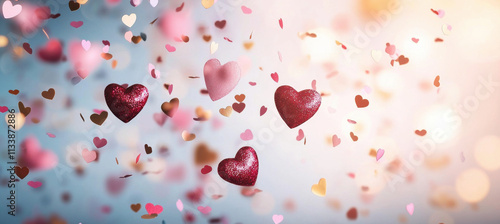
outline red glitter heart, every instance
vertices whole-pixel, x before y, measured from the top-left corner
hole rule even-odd
[[[38,49],[38,57],[43,61],[49,63],[55,63],[59,62],[62,58],[63,53],[62,50],[62,45],[60,41],[56,39],[52,39],[48,41],[46,45]]]
[[[113,83],[108,85],[105,89],[104,93],[106,102],[112,113],[123,122],[127,123],[135,117],[142,109],[146,103],[149,95],[148,91],[146,87],[140,84],[136,84],[126,88],[117,84]]]
[[[241,148],[237,153],[234,159],[232,158],[225,159],[220,162],[218,166],[218,172],[222,179],[234,184],[242,186],[252,186],[255,184],[258,174],[258,170],[259,164],[257,155],[255,151],[252,147],[247,146]]]
[[[290,128],[294,128],[300,125],[305,122],[309,119],[316,113],[319,108],[321,104],[321,95],[317,91],[310,89],[304,90],[298,93],[294,88],[285,85],[278,88],[275,93],[275,103],[278,111],[280,115],[285,122]]]

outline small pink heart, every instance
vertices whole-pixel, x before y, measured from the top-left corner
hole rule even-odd
[[[264,115],[267,111],[267,107],[263,106],[260,108],[260,116]]]
[[[283,28],[283,21],[281,17],[279,20],[279,25],[281,28],[282,30]]]
[[[93,140],[94,145],[98,148],[100,148],[106,145],[107,144],[107,140],[104,138],[95,137]]]
[[[392,45],[388,43],[387,42],[385,52],[390,55],[394,55],[396,51],[396,49],[395,45]]]
[[[203,72],[204,72],[205,83],[207,88],[208,93],[212,101],[215,101],[220,99],[228,94],[235,88],[239,81],[241,76],[241,71],[239,66],[237,62],[231,61],[223,65],[220,64],[219,60],[215,59],[210,59],[205,63]]]
[[[181,200],[179,198],[177,202],[176,201],[176,206],[179,211],[182,212],[183,210],[183,204]]]
[[[197,207],[197,208],[201,213],[206,215],[210,213],[212,209],[210,206],[204,206],[206,207],[200,206]]]
[[[8,111],[8,107],[4,106],[0,106],[0,112],[3,113],[4,113]]]
[[[93,161],[97,158],[97,154],[95,150],[90,151],[87,149],[83,149],[82,151],[82,155],[84,159],[87,163],[89,163]]]
[[[353,173],[348,173],[348,176],[353,179],[355,178],[355,174]]]
[[[42,186],[42,182],[36,181],[30,181],[27,183],[30,187],[35,188],[37,188]]]
[[[163,211],[163,207],[160,205],[154,205],[151,203],[147,203],[145,207],[145,208],[149,215],[154,214],[159,214]]]
[[[133,33],[131,31],[127,31],[124,35],[124,38],[129,42],[131,42],[132,36],[133,38]]]
[[[45,133],[51,138],[55,138],[56,136],[54,134],[50,133]]]
[[[408,212],[411,216],[414,212],[414,204],[412,203],[408,204],[406,206],[407,213]]]
[[[438,16],[439,18],[443,18],[445,15],[445,11],[440,9],[439,11],[438,9]]]
[[[418,43],[419,41],[419,39],[417,38],[412,38],[412,40],[414,43]]]
[[[299,129],[298,134],[298,136],[296,138],[297,141],[301,141],[304,137],[304,133],[302,129]]]
[[[347,119],[348,122],[352,124],[357,124],[357,122],[353,120],[349,119]]]
[[[22,6],[20,4],[16,5],[13,5],[11,1],[5,1],[3,4],[2,8],[3,14],[5,19],[9,19],[14,17],[20,14],[22,10]]]
[[[83,25],[83,21],[72,21],[70,24],[72,27],[77,28],[81,27]]]
[[[337,135],[333,135],[332,138],[333,147],[334,147],[338,146],[341,142],[341,140]]]
[[[312,88],[312,89],[316,90],[316,80],[313,80],[311,84]]]
[[[253,139],[253,134],[251,130],[250,129],[246,129],[243,133],[240,134],[240,138],[245,141],[248,141]]]
[[[160,112],[161,113],[155,113],[154,112],[153,117],[155,121],[159,126],[163,126],[163,125],[166,121],[168,116],[164,113]]]
[[[20,145],[21,153],[19,160],[20,166],[25,166],[32,170],[47,170],[52,168],[56,166],[58,162],[58,158],[52,151],[46,150],[42,150],[40,145],[36,137],[30,136],[25,139]]]
[[[167,89],[169,93],[170,96],[173,90],[173,84],[169,84],[171,85],[168,85],[168,89]]]
[[[279,77],[277,73],[278,72],[275,72],[271,74],[271,77],[277,84],[279,80]]]
[[[274,224],[278,224],[282,222],[284,218],[283,215],[273,215],[272,217]]]
[[[251,14],[252,12],[253,11],[249,8],[245,6],[241,6],[241,9],[244,14]]]
[[[207,174],[211,172],[212,171],[212,167],[208,165],[206,165],[201,169],[201,173],[203,174]]]
[[[385,151],[384,149],[378,149],[377,152],[376,157],[376,161],[380,161],[378,160],[384,155]]]
[[[176,48],[175,47],[168,44],[166,44],[165,47],[166,48],[168,52],[175,52],[176,50]]]
[[[252,86],[254,86],[258,83],[254,82],[250,82],[248,83]]]
[[[91,45],[90,41],[86,40],[82,40],[81,44],[85,51],[88,51],[90,49]]]
[[[109,51],[109,45],[105,45],[102,49],[103,53],[108,53]]]

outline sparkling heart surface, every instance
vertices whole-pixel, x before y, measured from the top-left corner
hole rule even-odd
[[[205,63],[203,71],[206,85],[210,98],[214,101],[218,100],[230,93],[236,86],[240,80],[241,74],[240,68],[237,62],[232,61],[225,64],[222,67],[218,59],[210,59]]]
[[[280,115],[285,122],[290,128],[294,128],[302,124],[308,120],[316,113],[319,108],[321,104],[321,95],[316,91],[311,89],[305,90],[298,92],[293,88],[285,85],[281,86],[276,90],[274,99],[278,111]]]
[[[140,84],[136,84],[131,86],[126,89],[120,85],[113,83],[107,86],[104,91],[105,100],[112,113],[123,122],[127,123],[133,119],[143,108],[147,101],[149,96],[148,89],[144,86]]]
[[[232,158],[225,159],[220,162],[218,166],[218,172],[221,178],[231,183],[242,186],[254,186],[257,179],[258,174],[259,164],[257,155],[255,151],[252,147],[247,146],[241,148],[237,153],[234,159]]]

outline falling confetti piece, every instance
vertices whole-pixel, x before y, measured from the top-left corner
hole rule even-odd
[[[212,167],[208,165],[206,165],[201,169],[201,173],[203,174],[207,174],[211,172],[212,171]]]
[[[251,130],[250,129],[246,129],[243,133],[240,134],[240,138],[244,141],[248,141],[253,139],[253,134]]]
[[[195,139],[196,137],[196,135],[188,132],[189,131],[184,130],[182,133],[182,137],[184,141],[191,141]]]
[[[198,206],[197,208],[202,214],[207,215],[212,211],[212,208],[209,206],[204,206],[206,207],[202,206]]]
[[[33,188],[38,188],[42,186],[42,182],[36,181],[30,181],[26,184]]]
[[[440,85],[440,76],[438,76],[440,75],[436,76],[433,83],[435,87],[439,87]]]
[[[122,21],[126,26],[131,27],[133,26],[136,21],[136,19],[137,17],[135,13],[131,13],[130,15],[123,15],[122,17]]]
[[[230,117],[233,110],[234,109],[230,106],[225,107],[227,108],[223,108],[219,109],[219,113],[224,116],[226,117]]]
[[[279,20],[279,25],[282,30],[283,28],[283,21],[281,17]]]
[[[357,124],[357,122],[353,120],[349,119],[347,119],[348,122],[352,124]]]
[[[376,155],[376,161],[379,161],[382,157],[384,155],[385,151],[384,149],[378,149]]]
[[[411,215],[413,215],[414,211],[414,204],[412,203],[408,204],[407,203],[406,208],[407,212]]]
[[[179,198],[176,203],[176,206],[179,211],[182,212],[184,207],[182,202]]]
[[[278,72],[273,72],[275,73],[271,73],[271,77],[273,80],[273,82],[274,80],[277,84],[279,80],[279,77],[277,73]]]
[[[296,138],[297,141],[301,141],[304,137],[304,133],[302,129],[299,129],[298,134]]]
[[[253,11],[249,8],[245,6],[241,6],[241,9],[244,14],[251,14],[252,12]]]
[[[415,134],[416,134],[420,136],[425,136],[427,133],[428,132],[424,129],[420,130],[415,130]]]
[[[214,0],[201,0],[201,3],[205,9],[207,9],[213,6],[214,4]]]
[[[333,147],[334,147],[338,146],[341,142],[341,140],[337,135],[333,135],[332,137],[332,141]]]
[[[165,47],[166,48],[168,52],[175,52],[176,50],[176,48],[175,47],[168,44],[166,44]]]
[[[316,195],[322,197],[324,197],[326,194],[326,180],[325,178],[321,178],[318,183],[319,184],[313,184],[311,188],[311,192]]]
[[[53,138],[57,137],[53,134],[48,132],[46,134],[49,136],[47,137]]]
[[[272,216],[272,221],[273,219],[274,224],[278,224],[282,222],[284,218],[283,219],[283,215],[278,215],[276,214]]]
[[[263,106],[260,108],[260,116],[264,115],[267,111],[267,107]]]
[[[141,155],[140,152],[136,158],[136,164],[137,164],[140,158]]]

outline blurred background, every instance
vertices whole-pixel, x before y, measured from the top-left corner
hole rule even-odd
[[[470,1],[462,0],[313,0],[309,1],[197,0],[131,0],[32,0],[3,1],[0,28],[0,106],[16,110],[16,159],[30,169],[25,179],[16,178],[16,217],[8,215],[9,179],[7,123],[2,122],[0,163],[1,223],[278,223],[281,214],[283,223],[500,223],[500,195],[500,121],[496,117],[500,112],[500,2],[495,0]],[[288,128],[278,114],[274,101],[274,92],[280,85],[289,85],[298,90],[315,89],[322,94],[321,107],[311,119],[294,129]],[[111,113],[104,99],[104,89],[109,83],[145,85],[149,91],[149,98],[143,110],[129,123],[123,123]],[[248,188],[227,183],[217,175],[217,165],[222,159],[234,157],[239,148],[249,145],[255,149],[259,159],[259,174],[255,186]],[[208,97],[203,75],[204,63],[215,57],[223,64],[235,60],[241,68],[242,79],[231,93],[215,102]],[[226,118],[218,110],[233,105],[237,94],[245,94],[245,109]],[[161,104],[176,97],[181,101],[177,113],[171,118],[162,113]],[[326,180],[325,197],[314,195],[310,188],[322,178]],[[90,116],[103,110],[110,114],[100,127],[90,120]],[[149,217],[145,207],[149,202],[164,208],[157,217]],[[83,149],[97,150],[98,160],[87,163],[82,156]],[[358,108],[354,99],[357,94],[370,101],[367,108]],[[26,117],[19,113],[19,101],[32,110]],[[56,91],[52,101],[41,96],[50,87]],[[92,140],[96,137],[108,140],[105,146],[97,148]],[[192,141],[184,141],[183,131],[197,135]],[[214,168],[208,175],[199,172],[206,164]],[[210,206],[210,214],[200,213],[198,206]],[[252,140],[239,136],[248,129],[252,132]],[[37,189],[27,185],[29,181],[41,182]],[[130,208],[138,202],[142,206],[137,213]],[[89,49],[83,50],[82,40],[91,42]],[[145,154],[145,143],[152,147],[152,154]],[[340,139],[340,145],[333,146],[333,135]],[[280,78],[276,83],[270,75],[276,72]],[[180,199],[183,205],[182,212],[176,205]],[[262,105],[268,109],[261,115]]]

